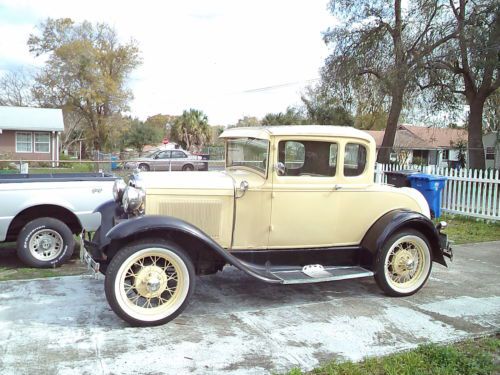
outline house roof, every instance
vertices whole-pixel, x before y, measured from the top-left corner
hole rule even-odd
[[[394,143],[394,147],[401,148],[424,149],[452,148],[461,140],[467,141],[467,130],[463,129],[444,128],[417,126],[403,124],[398,126]],[[385,131],[381,130],[382,131],[365,131],[373,136],[376,142],[377,148],[381,147]]]
[[[0,130],[16,130],[39,131],[64,131],[64,126],[63,117],[61,109],[36,108],[28,107],[14,107],[0,106]]]

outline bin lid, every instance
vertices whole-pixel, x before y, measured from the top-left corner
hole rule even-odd
[[[445,176],[441,176],[428,174],[420,173],[416,173],[408,176],[409,179],[419,179],[433,181],[442,181],[447,180],[447,177]]]
[[[406,175],[404,176],[415,174],[419,172],[418,170],[401,170],[397,171],[387,171],[383,173],[390,175],[392,174],[395,175]]]

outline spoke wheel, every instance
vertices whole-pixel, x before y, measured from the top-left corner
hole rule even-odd
[[[379,285],[388,295],[399,296],[410,295],[416,292],[424,285],[430,274],[432,261],[431,257],[430,248],[426,239],[422,234],[416,231],[407,231],[396,234],[389,239],[384,247],[379,253],[377,259],[377,266],[376,279]]]
[[[112,259],[107,271],[105,284],[108,301],[115,312],[125,320],[133,325],[141,326],[162,324],[174,318],[183,310],[194,287],[194,269],[188,256],[175,245],[159,240],[159,242],[135,244],[121,251]]]

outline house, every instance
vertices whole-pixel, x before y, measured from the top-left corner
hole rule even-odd
[[[467,130],[463,129],[416,126],[406,124],[398,125],[392,154],[391,152],[391,160],[397,161],[401,164],[408,164],[417,163],[425,165],[434,165],[442,167],[457,167],[459,164],[460,145],[466,148],[467,136]],[[384,135],[384,130],[379,131],[366,131],[375,138],[377,149],[381,147]]]
[[[64,129],[63,115],[61,109],[34,108],[26,107],[10,107],[0,106],[0,158],[12,160],[34,160],[41,161],[48,160],[58,161],[60,148],[60,134]]]
[[[500,131],[493,131],[483,135],[483,144],[485,151],[485,165],[488,170],[490,168],[495,169],[500,169]]]

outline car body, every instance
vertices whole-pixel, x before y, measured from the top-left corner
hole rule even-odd
[[[171,149],[167,150],[157,150],[143,157],[132,159],[124,163],[125,169],[138,169],[142,171],[182,171],[207,170],[207,162],[202,162],[203,158],[198,155],[194,155],[182,149]]]
[[[82,230],[89,231],[94,231],[101,225],[101,216],[98,212],[94,212],[95,208],[112,198],[112,188],[116,177],[100,173],[70,173],[66,174],[18,174],[0,175],[0,242],[17,241],[17,251],[20,258],[28,265],[34,267],[52,267],[61,265],[70,257],[74,249],[74,243],[73,234],[79,234]]]
[[[114,187],[116,202],[109,202],[98,209],[103,215],[102,227],[92,239],[84,243],[89,252],[82,255],[93,268],[106,274],[105,291],[110,306],[123,319],[134,325],[152,325],[165,323],[181,313],[193,291],[195,276],[214,273],[229,263],[261,281],[275,284],[308,283],[372,276],[387,294],[401,296],[413,294],[423,286],[429,275],[433,261],[445,265],[444,256],[452,256],[446,235],[439,232],[445,224],[434,228],[427,203],[421,193],[411,188],[398,188],[374,183],[375,145],[373,138],[367,133],[348,127],[310,125],[273,127],[235,128],[227,130],[221,135],[226,144],[226,169],[222,172],[194,173],[140,173],[132,177],[127,188]]]

